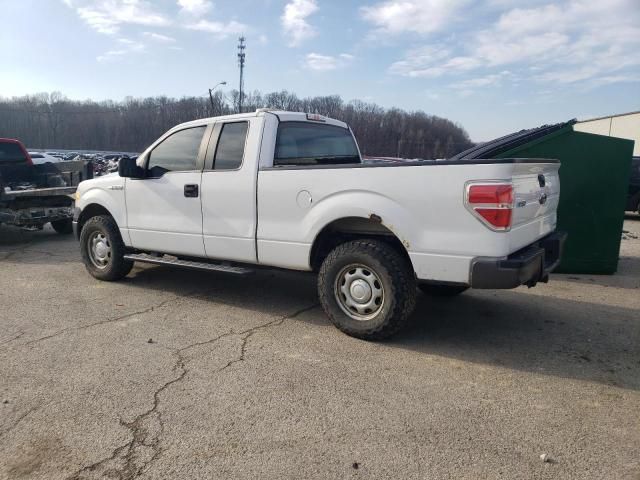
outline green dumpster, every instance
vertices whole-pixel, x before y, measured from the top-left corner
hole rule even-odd
[[[573,131],[574,121],[564,123],[521,132],[475,147],[475,151],[467,154],[477,158],[555,158],[561,161],[560,175],[561,189],[557,229],[568,232],[562,262],[555,272],[589,274],[614,274],[617,269],[632,154],[634,141]],[[463,152],[455,158],[470,158]]]

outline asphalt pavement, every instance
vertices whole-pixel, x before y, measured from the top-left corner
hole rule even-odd
[[[77,241],[48,229],[30,233],[0,226],[0,479],[91,479],[95,478],[194,479],[532,479],[640,479],[640,216],[627,216],[619,273],[613,276],[553,275],[550,284],[507,291],[469,291],[456,298],[431,298],[421,294],[411,327],[389,342],[371,343],[347,337],[332,326],[318,306],[313,274],[261,271],[247,278],[153,266],[137,266],[123,282],[101,283],[87,274],[80,260]]]

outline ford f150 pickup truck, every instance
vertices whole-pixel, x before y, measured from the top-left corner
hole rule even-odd
[[[86,268],[95,278],[112,281],[128,275],[135,261],[246,274],[261,266],[318,272],[318,296],[327,315],[338,328],[351,336],[375,340],[390,336],[405,324],[415,305],[417,287],[430,294],[458,294],[468,288],[502,289],[545,282],[559,261],[565,235],[554,231],[560,190],[557,160],[523,159],[385,162],[364,162],[351,130],[345,123],[318,115],[260,109],[256,112],[194,121],[173,127],[134,161],[121,160],[118,173],[80,183],[77,193],[74,226]]]

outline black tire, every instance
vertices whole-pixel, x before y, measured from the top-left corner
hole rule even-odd
[[[318,290],[319,298],[324,310],[331,321],[338,329],[351,336],[366,340],[380,340],[392,336],[407,324],[409,318],[415,307],[416,297],[416,281],[413,269],[409,261],[387,243],[377,240],[361,239],[339,245],[332,250],[322,263],[318,277]],[[371,314],[372,318],[356,319],[344,312],[347,308],[343,300],[339,300],[339,295],[346,299],[339,291],[338,281],[356,269],[349,271],[350,266],[357,266],[366,275],[367,271],[373,272],[374,278],[381,283],[382,299],[379,306],[374,305],[375,310]],[[355,311],[350,315],[358,315]]]
[[[107,215],[103,215],[93,217],[86,221],[81,231],[80,240],[81,253],[83,261],[88,272],[95,278],[106,281],[115,281],[123,278],[131,271],[134,262],[123,259],[126,249],[120,234],[118,227],[113,218]],[[92,239],[94,235],[100,235],[105,237],[109,243],[110,253],[108,259],[101,268],[92,259],[89,243]]]
[[[73,233],[72,219],[64,219],[60,220],[52,221],[51,224],[52,228],[59,234],[69,234]]]
[[[420,289],[424,294],[432,296],[449,297],[456,296],[468,290],[470,288],[467,286],[432,284],[421,283],[419,286]]]

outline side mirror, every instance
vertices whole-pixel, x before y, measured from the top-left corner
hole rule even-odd
[[[144,172],[142,168],[137,165],[136,160],[129,158],[125,157],[120,159],[118,163],[118,172],[120,177],[131,178],[144,178]]]

